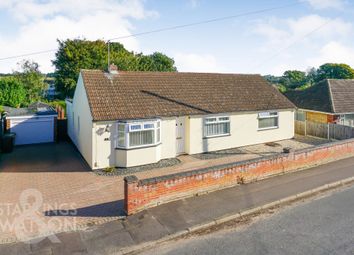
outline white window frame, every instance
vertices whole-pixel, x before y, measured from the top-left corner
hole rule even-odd
[[[228,116],[209,116],[211,117],[206,117],[204,118],[203,127],[203,137],[206,138],[218,137],[222,136],[226,136],[230,135],[231,129],[230,117]],[[218,124],[220,123],[229,123],[229,132],[220,134],[212,135],[210,135],[206,134],[206,125],[211,124]],[[223,118],[227,118],[227,120],[222,120]]]
[[[148,120],[144,121],[144,120],[123,121],[119,121],[117,124],[117,130],[116,148],[126,149],[130,149],[148,147],[155,146],[161,143],[161,121],[160,119],[157,119],[153,120]],[[140,145],[132,146],[130,144],[130,133],[145,131],[147,130],[154,130],[154,142],[149,144]],[[119,127],[120,125],[124,125],[124,145],[120,145],[119,142]],[[146,125],[150,125],[150,127],[146,127]]]
[[[276,111],[269,111],[267,112],[262,112],[258,113],[258,130],[263,130],[274,129],[279,128],[279,113]],[[275,126],[260,128],[259,125],[259,120],[262,119],[267,119],[270,118],[277,118],[277,125]]]

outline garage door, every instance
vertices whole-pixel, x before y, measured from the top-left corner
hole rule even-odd
[[[28,144],[41,143],[54,142],[54,117],[34,117],[30,118],[11,119],[10,124],[11,132],[17,133],[16,134],[15,144],[18,145]]]

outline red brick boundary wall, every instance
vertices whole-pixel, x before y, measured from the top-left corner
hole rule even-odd
[[[341,141],[317,146],[288,153],[284,153],[274,156],[270,156],[239,162],[174,174],[153,178],[138,180],[137,176],[127,176],[124,180],[124,205],[126,214],[130,215],[147,208],[155,206],[160,204],[205,192],[217,190],[248,182],[259,180],[275,175],[303,169],[349,157],[354,156],[354,139]]]

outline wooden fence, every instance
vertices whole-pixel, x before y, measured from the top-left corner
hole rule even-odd
[[[354,138],[354,127],[346,126],[337,124],[327,123],[320,123],[308,121],[295,121],[295,132],[296,134],[313,136],[328,139],[343,140],[345,139]]]
[[[68,141],[67,128],[67,119],[58,119],[57,122],[57,137],[58,141]]]

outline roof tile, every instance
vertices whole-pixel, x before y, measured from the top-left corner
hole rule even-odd
[[[296,106],[300,108],[331,113],[354,113],[354,80],[350,79],[346,80],[342,79],[329,79],[321,82],[309,88],[302,91],[290,91],[285,94]]]
[[[81,71],[93,118],[97,121],[107,120],[130,119],[159,117],[234,112],[285,109],[294,108],[294,105],[275,88],[268,83],[259,75],[233,74],[201,73],[161,72],[120,72],[116,75],[109,75],[99,70],[83,70]]]

